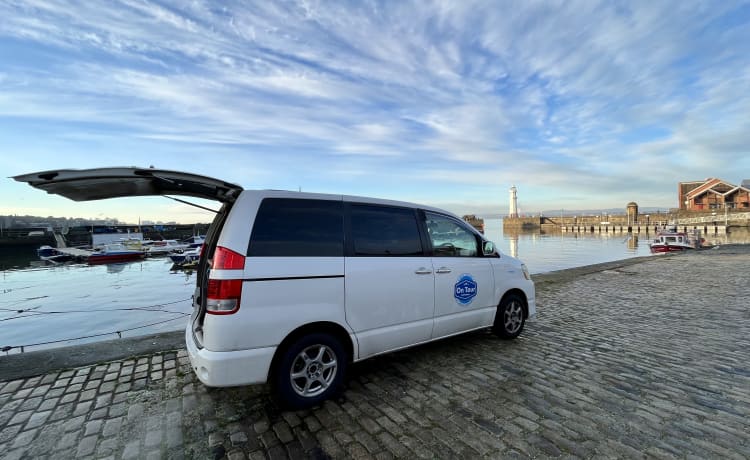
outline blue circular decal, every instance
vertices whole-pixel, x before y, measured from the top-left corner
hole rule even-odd
[[[462,274],[454,286],[454,296],[457,302],[462,305],[469,305],[477,294],[478,288],[477,284],[469,274]]]

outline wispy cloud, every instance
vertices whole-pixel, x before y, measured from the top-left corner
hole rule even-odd
[[[125,0],[72,2],[32,0],[0,3],[0,119],[0,147],[6,156],[37,152],[11,164],[18,173],[71,163],[94,166],[121,163],[122,156],[148,163],[156,155],[162,168],[188,169],[245,184],[415,199],[505,210],[507,188],[515,182],[529,207],[611,207],[633,199],[646,205],[673,206],[675,182],[714,175],[738,182],[740,172],[749,170],[750,58],[744,45],[750,41],[750,8],[742,2],[501,2],[476,1],[392,2],[231,2]]]

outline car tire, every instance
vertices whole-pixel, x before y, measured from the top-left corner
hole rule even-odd
[[[316,333],[303,336],[290,344],[283,350],[276,368],[273,382],[279,403],[287,409],[302,409],[316,405],[337,395],[341,391],[349,358],[344,347],[338,339],[328,334],[322,333]]]
[[[522,297],[517,294],[508,294],[502,299],[498,307],[492,330],[495,334],[504,339],[515,339],[522,331],[525,324],[525,320],[524,307],[525,303]]]

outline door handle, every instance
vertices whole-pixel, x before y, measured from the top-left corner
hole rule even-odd
[[[431,274],[432,272],[433,271],[424,267],[420,267],[414,272],[417,274],[422,275],[427,274]]]
[[[435,271],[437,272],[435,273],[451,273],[451,269],[447,267],[441,267]]]

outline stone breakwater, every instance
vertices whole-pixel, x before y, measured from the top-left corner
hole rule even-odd
[[[484,331],[473,333],[369,360],[352,366],[346,392],[340,399],[306,411],[283,412],[272,401],[265,386],[208,390],[193,376],[184,350],[150,351],[145,355],[55,371],[54,358],[39,376],[4,378],[6,357],[0,358],[0,450],[4,459],[33,458],[343,458],[445,458],[566,457],[749,458],[750,454],[750,298],[747,268],[750,264],[750,247],[736,246],[714,250],[612,263],[537,276],[539,316],[516,341],[505,342]]]

